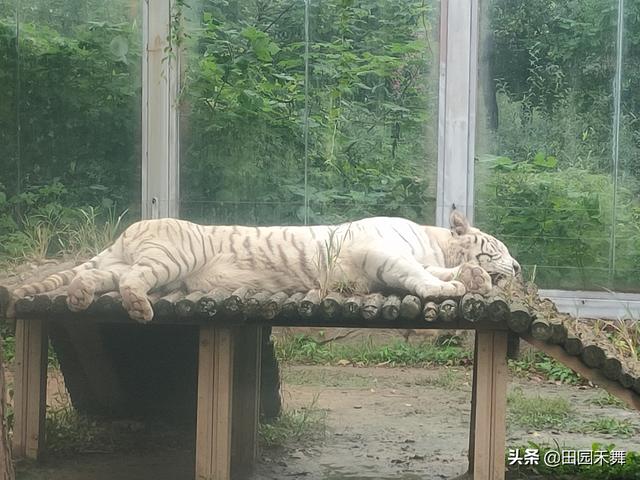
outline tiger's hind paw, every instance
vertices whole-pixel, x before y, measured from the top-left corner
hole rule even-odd
[[[67,290],[67,302],[68,308],[72,311],[77,312],[85,310],[90,306],[94,299],[95,287],[92,281],[86,279],[78,278],[72,281]]]
[[[136,292],[128,286],[127,288],[121,289],[122,303],[130,317],[140,323],[148,323],[153,317],[153,309],[146,295]]]
[[[464,263],[460,268],[457,277],[457,279],[463,283],[468,291],[472,293],[477,293],[485,295],[489,293],[492,287],[492,281],[490,276],[482,267],[468,263]]]

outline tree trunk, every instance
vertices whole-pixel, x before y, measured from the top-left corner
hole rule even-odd
[[[2,354],[2,350],[0,347],[0,480],[14,480],[15,476],[13,466],[11,459],[11,453],[7,425],[6,421],[5,396],[6,389],[5,384],[4,370]]]

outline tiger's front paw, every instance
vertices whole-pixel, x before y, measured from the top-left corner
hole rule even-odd
[[[482,267],[468,263],[461,265],[456,278],[465,285],[468,291],[472,293],[487,294],[491,291],[492,285],[491,277]]]
[[[422,285],[418,287],[416,292],[418,296],[422,298],[423,300],[429,298],[456,297],[464,295],[466,292],[466,288],[464,284],[458,281],[447,281],[449,282],[444,282],[434,285]]]
[[[153,317],[153,310],[151,305],[146,296],[146,295],[138,293],[129,287],[121,288],[122,304],[130,317],[140,323],[148,323]]]
[[[70,284],[67,290],[67,304],[69,309],[75,312],[82,311],[88,308],[91,304],[93,302],[95,290],[95,286],[94,282],[86,278],[76,277]]]

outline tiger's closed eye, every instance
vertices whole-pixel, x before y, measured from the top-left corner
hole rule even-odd
[[[480,262],[489,262],[493,260],[499,256],[493,256],[485,253],[481,253],[476,255],[476,259]]]

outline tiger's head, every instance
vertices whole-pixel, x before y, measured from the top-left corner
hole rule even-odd
[[[452,247],[451,256],[458,265],[465,262],[469,262],[480,266],[493,277],[498,276],[519,276],[521,272],[521,266],[510,254],[506,246],[498,239],[471,226],[465,216],[455,209],[450,216],[452,239]]]

